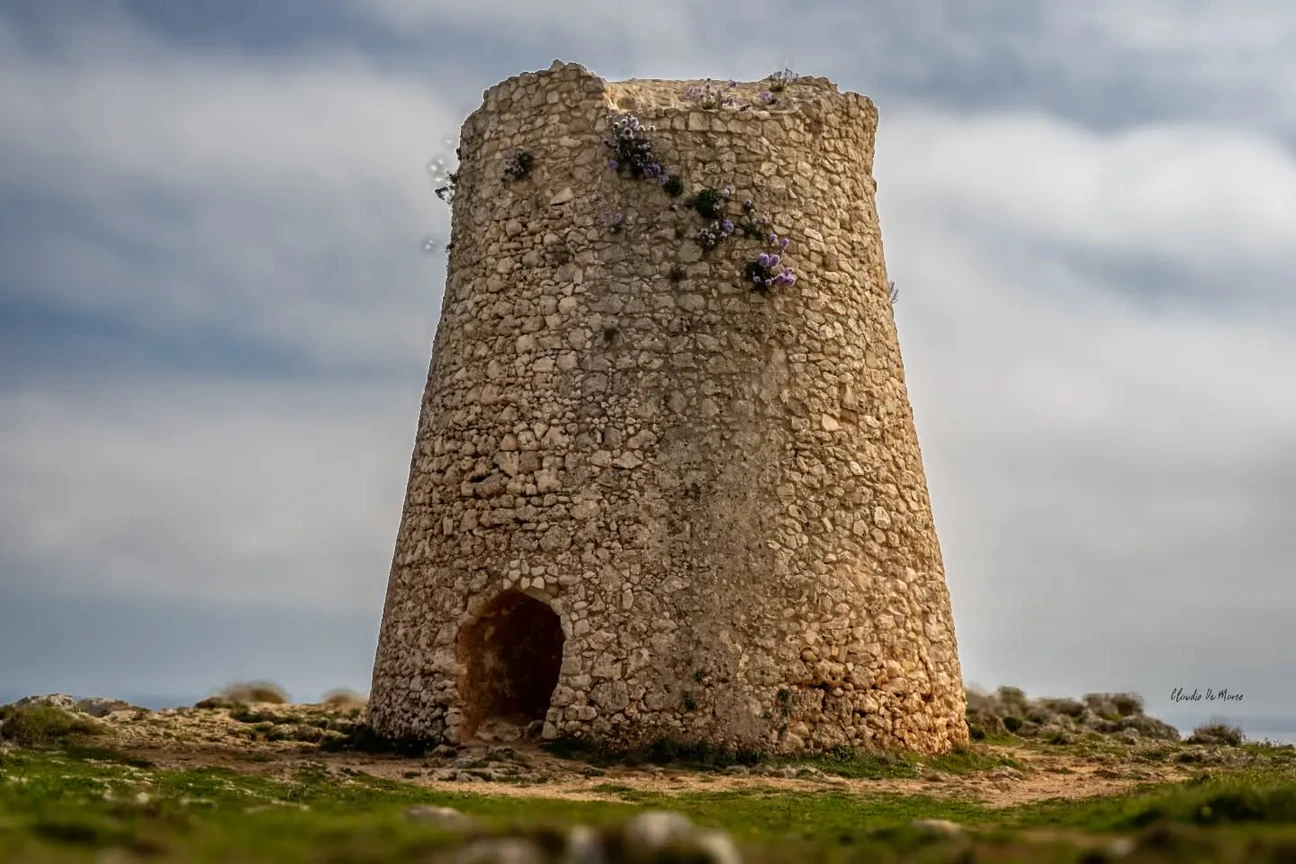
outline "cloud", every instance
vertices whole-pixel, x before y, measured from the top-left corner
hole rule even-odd
[[[573,0],[538,5],[527,0],[499,0],[470,4],[408,0],[340,0],[353,15],[411,44],[435,44],[441,53],[478,68],[490,67],[489,82],[521,71],[514,57],[543,67],[554,57],[581,62],[607,77],[761,77],[789,62],[798,71],[824,75],[887,103],[915,99],[948,107],[1047,109],[1107,130],[1133,124],[1203,120],[1262,127],[1296,144],[1296,90],[1295,17],[1283,0],[1264,0],[1242,6],[1229,0],[1153,0],[1138,4],[1109,0],[1080,4],[1064,0],[985,0],[973,6],[953,0],[883,0],[861,5],[823,0],[745,3],[738,10],[687,0],[632,6]],[[492,45],[491,60],[473,56],[449,35],[472,33],[471,45]]]
[[[684,37],[694,15],[709,5],[695,0],[676,0],[641,6],[620,6],[596,0],[554,0],[546,5],[508,0],[485,0],[470,5],[444,0],[351,0],[348,4],[355,10],[402,30],[413,27],[433,29],[447,24],[506,25],[517,30],[529,31],[534,39],[536,27],[543,33],[568,32],[598,41],[615,35],[636,34],[662,42],[671,34]]]
[[[34,200],[35,219],[19,224],[0,241],[0,253],[10,264],[8,289],[39,301],[142,324],[158,332],[204,326],[287,347],[324,366],[393,365],[427,355],[428,328],[408,313],[413,308],[435,311],[444,270],[434,259],[416,254],[423,234],[447,230],[449,214],[431,192],[424,167],[461,123],[436,90],[412,79],[382,73],[365,57],[343,53],[303,58],[180,53],[133,26],[73,26],[55,53],[37,53],[0,21],[0,100],[7,106],[0,124],[0,144],[8,155],[0,165],[0,189]]]
[[[129,324],[130,334],[248,344],[301,359],[309,375],[268,368],[219,377],[183,376],[172,369],[84,369],[77,381],[34,367],[0,391],[0,591],[41,590],[340,612],[381,606],[443,269],[415,252],[421,236],[445,227],[446,214],[421,172],[461,122],[467,84],[526,71],[514,52],[471,58],[436,27],[494,27],[533,54],[553,48],[607,76],[764,75],[784,59],[878,97],[883,112],[876,171],[888,268],[902,291],[896,315],[968,676],[1047,690],[1227,686],[1243,689],[1253,710],[1295,710],[1279,660],[1293,651],[1284,567],[1296,554],[1285,517],[1296,505],[1294,292],[1296,160],[1284,137],[1293,127],[1281,37],[1296,21],[1198,3],[1199,24],[1166,17],[1167,4],[1099,5],[991,3],[966,20],[953,4],[881,3],[873,13],[820,3],[783,17],[772,3],[738,18],[684,1],[652,8],[655,23],[594,6],[458,5],[354,1],[349,7],[449,53],[441,79],[334,46],[307,54],[184,53],[122,19],[70,26],[40,52],[0,22],[0,134],[5,292],[25,303]],[[698,48],[721,17],[727,24],[724,48]]]
[[[336,686],[368,691],[379,624],[378,610],[370,602],[339,612],[277,606],[85,592],[64,596],[39,592],[6,593],[0,610],[0,656],[5,659],[0,687],[0,705],[29,694],[63,692],[81,696],[105,695],[156,708],[189,705],[229,683],[270,677],[287,686],[290,698],[313,701]]]
[[[1296,556],[1296,542],[1279,516],[1296,506],[1292,453],[1296,453],[1296,348],[1291,287],[1290,211],[1268,193],[1291,184],[1296,165],[1262,137],[1219,132],[1188,136],[1160,127],[1099,136],[1047,119],[894,112],[881,134],[876,168],[889,272],[902,288],[896,316],[967,670],[994,668],[998,679],[1037,689],[1106,688],[1124,676],[1132,688],[1168,693],[1177,681],[1223,681],[1252,693],[1253,705],[1293,705],[1289,695],[1273,689],[1292,643],[1287,622],[1296,605],[1285,590],[1284,563]],[[1104,259],[1129,256],[1187,290],[1154,305],[1141,296],[1142,277],[1114,282]],[[1192,285],[1200,272],[1250,275],[1263,305],[1229,305],[1232,281]],[[1227,177],[1238,191],[1220,190],[1226,218],[1208,191]],[[1141,178],[1159,174],[1165,197],[1149,194]],[[1263,157],[1249,164],[1235,160],[1239,148]]]
[[[0,591],[39,585],[43,591],[68,594],[84,591],[328,611],[381,607],[417,418],[417,390],[398,386],[302,385],[156,377],[146,380],[117,380],[109,391],[93,380],[54,389],[0,393],[0,513]]]
[[[1187,260],[1217,268],[1296,264],[1296,158],[1276,141],[1256,132],[1192,124],[1145,126],[1105,135],[1036,112],[959,117],[903,110],[887,114],[882,133],[884,145],[903,155],[886,165],[885,185],[912,203],[958,208],[958,219],[975,212],[978,220],[995,220],[994,232],[1012,234],[1015,242],[1048,242],[1173,262]]]

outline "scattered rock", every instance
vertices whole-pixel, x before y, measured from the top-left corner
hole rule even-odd
[[[24,697],[13,703],[15,707],[24,707],[38,705],[48,706],[74,712],[78,710],[76,700],[67,694],[57,693],[40,696],[35,695]]]
[[[102,718],[115,711],[136,710],[134,706],[122,700],[112,699],[101,697],[91,697],[76,702],[75,709],[96,718]]]
[[[741,864],[742,859],[736,845],[728,833],[719,830],[705,829],[697,833],[692,839],[691,845],[696,852],[701,853],[702,859],[709,864]]]
[[[694,825],[685,815],[671,811],[646,811],[630,819],[622,828],[622,836],[627,848],[657,851],[686,839],[694,832]]]
[[[542,850],[532,841],[518,837],[501,837],[499,838],[485,838],[471,842],[459,851],[451,860],[456,864],[544,864],[545,856]]]
[[[1132,838],[1122,837],[1113,841],[1108,848],[1109,853],[1115,857],[1124,857],[1132,853],[1136,847],[1136,843]]]
[[[969,688],[966,692],[968,725],[985,733],[1005,733],[1024,738],[1040,738],[1055,744],[1066,745],[1076,743],[1079,736],[1089,733],[1111,736],[1125,743],[1136,743],[1142,738],[1178,742],[1179,734],[1175,728],[1143,713],[1143,702],[1137,694],[1121,693],[1089,693],[1081,700],[1062,698],[1028,699],[1022,689],[1011,687],[1001,687],[992,694]]]
[[[563,864],[606,864],[608,859],[601,839],[597,831],[588,826],[578,825],[571,828],[567,837],[567,843],[561,860]]]
[[[911,822],[911,826],[929,834],[950,837],[961,837],[964,833],[964,827],[949,820],[937,819],[918,819]]]
[[[405,815],[409,820],[447,830],[458,831],[468,831],[476,828],[478,823],[470,817],[452,808],[432,805],[413,805],[406,810]]]
[[[274,800],[266,804],[258,805],[246,808],[244,812],[248,814],[252,814],[268,812],[276,808],[284,808],[293,809],[305,812],[310,811],[310,806],[302,803],[296,802]]]
[[[661,860],[682,861],[694,861],[700,864],[741,864],[741,856],[731,836],[723,831],[696,827],[685,815],[672,811],[647,811],[637,815],[622,825],[618,836],[611,841],[615,848],[607,850],[618,854],[603,858],[585,857],[581,861],[606,861],[610,859],[649,862]],[[588,856],[593,854],[587,845],[581,852]]]

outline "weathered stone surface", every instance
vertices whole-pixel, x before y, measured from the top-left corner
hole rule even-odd
[[[39,705],[53,707],[72,712],[78,711],[77,703],[74,697],[61,693],[42,695],[32,695],[21,698],[12,704],[17,707],[23,707]]]
[[[133,706],[122,700],[99,697],[89,697],[77,701],[76,706],[77,710],[92,717],[101,718],[115,711],[131,710]]]
[[[937,819],[916,819],[910,823],[912,827],[919,829],[929,834],[952,837],[962,836],[964,832],[963,826],[949,820]]]
[[[704,109],[682,97],[689,81],[606,82],[573,63],[492,86],[463,128],[448,274],[389,584],[368,719],[380,733],[463,742],[474,733],[472,694],[482,690],[464,632],[494,633],[480,623],[505,593],[522,593],[553,611],[561,625],[561,663],[537,735],[585,737],[627,747],[664,737],[781,751],[849,745],[940,752],[968,740],[962,679],[948,594],[893,319],[871,174],[877,114],[871,101],[816,77],[796,80],[770,105],[759,104],[763,81],[731,88],[749,110]],[[609,170],[604,142],[616,112],[631,104],[668,170],[684,178],[687,192],[733,186],[732,216],[749,196],[789,245],[783,256],[798,280],[757,294],[741,281],[744,265],[770,246],[737,233],[707,252],[692,240],[704,222],[657,185]],[[505,180],[503,162],[520,147],[534,154],[534,167],[524,180]],[[626,216],[615,234],[600,219],[616,211]]]
[[[420,823],[432,825],[438,828],[455,831],[467,831],[473,829],[477,825],[476,821],[461,812],[449,807],[430,805],[413,805],[406,810],[406,818]]]

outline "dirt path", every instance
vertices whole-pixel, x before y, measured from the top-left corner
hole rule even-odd
[[[963,774],[945,774],[920,765],[918,778],[866,780],[841,778],[809,768],[785,767],[751,771],[738,767],[721,772],[692,771],[666,766],[608,766],[597,769],[582,761],[559,759],[534,745],[478,746],[447,753],[445,757],[403,758],[328,751],[309,741],[338,735],[356,724],[359,710],[296,705],[264,705],[234,710],[176,710],[156,712],[115,712],[104,719],[113,746],[168,768],[218,767],[287,779],[311,765],[341,777],[356,773],[443,790],[496,796],[619,801],[635,793],[668,796],[707,791],[767,790],[789,792],[832,790],[859,795],[893,793],[972,801],[996,809],[1056,798],[1071,799],[1123,793],[1143,783],[1187,780],[1193,773],[1188,766],[1169,761],[1151,762],[1140,758],[1138,749],[1116,750],[1097,757],[1062,747],[975,745],[973,749],[1011,758],[1021,769],[1005,767]]]
[[[439,779],[437,773],[462,776],[468,772],[447,770],[445,760],[385,757],[315,751],[260,749],[252,762],[247,748],[175,744],[167,746],[134,746],[129,751],[166,768],[222,767],[244,772],[287,779],[306,767],[320,767],[342,776],[352,772],[439,790],[484,795],[594,801],[622,801],[626,792],[668,796],[709,791],[770,790],[784,792],[811,792],[829,789],[855,795],[893,793],[970,800],[996,809],[1056,798],[1070,799],[1122,793],[1143,783],[1186,780],[1190,773],[1173,765],[1150,770],[1144,765],[1100,765],[1070,754],[1045,754],[1025,748],[995,747],[994,752],[1012,756],[1024,769],[1001,768],[986,772],[959,775],[928,772],[917,778],[889,779],[851,779],[816,773],[808,778],[760,774],[699,772],[672,768],[612,766],[593,771],[583,762],[558,759],[535,747],[514,747],[511,757],[486,764],[518,767],[511,779]],[[459,762],[480,764],[489,757],[488,749],[462,751]]]

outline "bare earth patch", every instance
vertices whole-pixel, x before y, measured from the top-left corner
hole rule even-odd
[[[1111,753],[1097,757],[1067,748],[1042,749],[1037,745],[973,745],[983,753],[1012,757],[1022,769],[1004,767],[958,775],[923,769],[917,778],[856,779],[835,776],[812,767],[785,766],[777,769],[702,771],[674,767],[610,765],[595,769],[583,761],[558,758],[533,745],[467,747],[447,756],[414,758],[321,750],[320,741],[336,738],[357,722],[354,708],[340,710],[326,705],[260,705],[205,709],[178,708],[159,712],[117,711],[102,718],[109,731],[103,743],[166,768],[219,767],[273,777],[287,777],[307,767],[345,774],[351,772],[443,790],[503,796],[616,801],[638,793],[667,796],[702,791],[808,791],[833,790],[853,794],[897,793],[966,800],[998,808],[1057,798],[1072,799],[1121,793],[1145,783],[1187,780],[1195,773],[1189,765],[1153,764],[1138,760],[1132,747],[1124,759]]]

